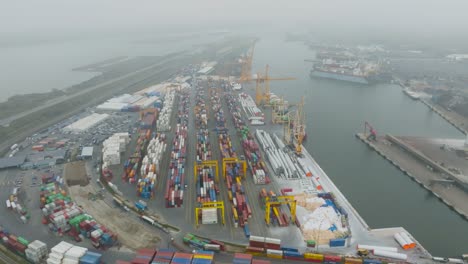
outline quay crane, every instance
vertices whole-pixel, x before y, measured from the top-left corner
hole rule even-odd
[[[267,106],[271,106],[270,103],[271,96],[270,89],[270,81],[277,80],[292,80],[296,79],[291,77],[277,78],[273,78],[269,76],[269,65],[266,65],[264,75],[263,75],[259,73],[257,74],[256,83],[256,95],[255,100],[257,105]],[[262,86],[263,83],[263,88]]]
[[[292,121],[290,117],[288,122],[284,124],[284,138],[287,144],[294,147],[295,153],[300,156],[302,155],[302,144],[305,139],[306,135],[305,114],[303,109],[304,103],[304,97],[302,97],[300,102],[297,106],[297,110],[295,111],[295,115]]]
[[[371,141],[377,141],[377,133],[375,129],[366,121],[365,120],[364,127],[364,136],[365,136],[367,140]],[[369,131],[369,135],[368,136],[367,131]]]
[[[240,77],[239,82],[244,82],[251,81],[252,79],[252,64],[256,40],[254,40],[251,47],[244,58],[242,58],[240,62],[241,64],[241,73]]]

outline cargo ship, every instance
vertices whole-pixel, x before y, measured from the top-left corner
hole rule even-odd
[[[392,76],[381,71],[381,65],[376,62],[364,60],[359,60],[350,53],[341,53],[337,54],[335,53],[331,54],[328,52],[322,52],[316,55],[318,60],[313,60],[314,64],[310,73],[310,77],[312,78],[316,77],[362,84],[368,84],[383,81],[390,81]]]

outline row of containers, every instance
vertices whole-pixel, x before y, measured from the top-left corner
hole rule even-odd
[[[12,190],[10,195],[6,201],[6,208],[13,212],[18,214],[22,223],[27,223],[27,222],[30,217],[30,215],[25,207],[21,205],[19,197],[20,188],[15,186]]]
[[[143,157],[146,155],[147,147],[151,139],[155,137],[154,130],[156,124],[156,120],[159,120],[159,114],[161,110],[160,108],[149,108],[144,110],[140,111],[140,125],[138,130],[138,134],[134,151],[124,163],[124,168],[122,176],[122,180],[132,184],[137,182],[140,175],[140,170],[142,165]]]
[[[136,181],[136,190],[137,196],[146,199],[154,198],[157,179],[159,174],[163,156],[165,155],[167,146],[166,140],[166,136],[162,131],[170,131],[171,125],[169,121],[172,115],[173,107],[176,98],[176,94],[175,90],[169,90],[164,97],[164,102],[161,109],[156,109],[160,111],[156,121],[153,119],[153,125],[142,127],[149,130],[154,131],[154,124],[155,122],[158,133],[153,132],[150,139],[141,155],[145,154],[141,162],[139,177],[133,177],[132,182]],[[148,118],[148,111],[141,112],[141,117],[142,121]]]
[[[186,153],[187,148],[188,120],[190,104],[190,93],[185,89],[179,92],[179,101],[176,118],[177,123],[176,124],[172,146],[170,157],[167,182],[166,181],[165,195],[166,207],[169,208],[180,207],[183,202],[183,195],[185,187],[185,175]]]
[[[269,258],[279,259],[283,259],[318,263],[337,264],[341,263],[352,264],[356,263],[369,264],[377,264],[388,263],[381,259],[375,258],[359,258],[345,257],[337,255],[330,255],[307,252],[301,253],[299,249],[281,245],[281,240],[272,238],[255,236],[251,235],[249,239],[249,244],[246,248],[247,253],[258,256],[265,256]],[[388,257],[390,256],[379,255],[378,249],[373,248],[372,251],[376,257]]]
[[[156,124],[158,133],[159,132],[169,132],[171,129],[171,122],[173,107],[176,100],[176,92],[173,88],[172,90],[168,91],[165,96],[164,99],[163,106],[161,110]]]
[[[147,145],[152,137],[152,129],[141,129],[141,127],[138,131],[138,135],[135,148],[132,154],[124,164],[124,171],[122,176],[122,180],[127,181],[130,183],[136,183],[138,176],[139,169],[141,165],[142,159],[146,150]]]
[[[147,147],[146,155],[144,156],[140,170],[140,175],[142,176],[138,180],[136,189],[137,195],[141,197],[146,199],[153,198],[155,193],[155,188],[157,183],[157,179],[159,174],[163,156],[165,153],[167,145],[166,142],[166,135],[162,133],[156,135],[156,137],[152,138],[149,143]]]
[[[98,253],[89,251],[86,247],[80,247],[64,241],[63,241],[52,247],[50,252],[46,261],[47,264],[97,264],[101,263],[102,254]]]
[[[37,240],[30,242],[23,237],[12,234],[0,226],[0,238],[3,245],[8,249],[21,257],[25,258],[28,262],[36,264],[43,263],[53,264],[68,263],[93,264],[101,263],[102,254],[90,251],[86,248],[78,247],[66,242],[61,242],[52,248],[49,254],[47,244],[41,241]]]
[[[195,82],[196,89],[195,90],[195,106],[194,110],[195,118],[195,123],[197,131],[196,160],[198,164],[196,174],[196,199],[197,203],[216,202],[219,189],[215,177],[215,172],[213,167],[208,165],[205,166],[201,163],[212,160],[212,145],[209,139],[210,137],[210,132],[208,128],[208,109],[206,103],[206,96],[205,91],[202,86],[198,86]],[[202,224],[213,224],[217,223],[217,209],[203,209],[198,217],[202,219]]]
[[[233,119],[234,125],[237,130],[238,134],[241,138],[245,156],[247,160],[248,166],[251,172],[253,177],[254,183],[259,184],[270,184],[270,179],[268,175],[266,165],[263,159],[258,146],[249,130],[248,126],[245,123],[242,118],[241,111],[241,107],[238,98],[231,93],[225,93],[225,100]]]
[[[48,225],[50,231],[60,234],[67,234],[75,240],[80,241],[86,238],[90,239],[93,246],[96,248],[106,249],[114,245],[117,240],[117,235],[103,225],[97,223],[91,216],[87,214],[78,206],[70,198],[57,182],[52,182],[47,184],[43,184],[40,188],[40,206],[43,216],[42,222],[44,225]]]
[[[16,236],[0,226],[0,238],[3,245],[11,251],[22,257],[27,259],[33,263],[39,263],[45,259],[47,255],[47,246],[43,242],[35,240],[31,243],[26,239],[20,236]]]
[[[233,220],[235,227],[242,227],[247,238],[250,234],[248,223],[248,218],[252,217],[252,211],[245,193],[244,187],[242,184],[243,172],[239,163],[226,164],[225,173],[229,200],[232,202],[231,207]],[[211,105],[215,116],[216,124],[216,129],[218,136],[218,142],[222,159],[229,158],[238,158],[237,154],[233,146],[232,141],[228,133],[229,129],[226,128],[226,121],[222,107],[221,98],[219,92],[216,90],[212,90],[211,97]]]
[[[210,264],[214,263],[214,251],[197,250],[192,253],[185,253],[177,252],[171,249],[141,249],[137,251],[136,256],[133,260],[129,261],[116,261],[116,264],[167,264],[171,263],[178,264]]]

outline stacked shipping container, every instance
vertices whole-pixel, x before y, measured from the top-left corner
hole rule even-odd
[[[77,240],[80,240],[84,238],[90,238],[93,245],[97,248],[104,248],[111,247],[117,239],[117,236],[104,226],[96,223],[90,215],[84,213],[81,208],[74,204],[69,196],[68,197],[57,182],[52,182],[41,186],[40,199],[40,207],[42,210],[43,216],[43,224],[48,224],[50,230],[61,234],[66,233]]]
[[[249,238],[250,232],[248,224],[248,219],[252,214],[251,207],[249,206],[247,197],[243,186],[241,180],[246,175],[242,175],[242,169],[240,168],[240,164],[226,164],[226,182],[229,200],[233,203],[231,208],[233,217],[233,221],[236,227],[240,226],[243,227],[245,235]],[[222,108],[220,94],[215,90],[211,95],[211,103],[216,121],[216,130],[218,134],[219,146],[222,159],[227,158],[238,158],[237,154],[234,148],[226,126],[226,122]],[[234,112],[232,116],[236,116]],[[230,96],[227,93],[226,96]]]
[[[268,184],[270,181],[269,177],[267,173],[266,165],[262,158],[259,148],[248,128],[242,118],[240,110],[240,106],[239,99],[235,96],[231,94],[227,93],[225,97],[228,106],[233,118],[234,124],[242,140],[242,144],[249,168],[254,178],[254,182],[257,184]]]
[[[180,92],[180,98],[177,115],[177,123],[174,138],[172,142],[172,149],[170,157],[169,172],[165,192],[166,208],[179,207],[183,204],[183,194],[185,187],[184,183],[185,175],[186,151],[187,145],[186,141],[187,137],[188,114],[190,105],[190,94],[185,90]]]
[[[205,100],[205,92],[202,86],[196,86],[195,96],[196,100],[195,113],[195,123],[198,130],[197,134],[196,161],[199,163],[211,160],[212,158],[212,152],[211,145],[209,138],[210,133],[208,129],[208,112]],[[199,166],[196,175],[197,202],[200,203],[217,201],[217,194],[219,193],[219,189],[215,180],[215,173],[212,167],[206,166]],[[202,220],[202,224],[217,223],[217,209],[203,209],[201,213]]]
[[[154,196],[155,185],[157,184],[157,177],[160,172],[161,161],[166,149],[165,134],[159,134],[149,142],[147,149],[147,155],[143,158],[142,165],[140,171],[141,179],[138,180],[137,189],[137,193],[140,197],[148,199]]]

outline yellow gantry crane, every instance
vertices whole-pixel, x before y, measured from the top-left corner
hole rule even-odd
[[[296,201],[294,196],[276,196],[274,200],[273,200],[269,197],[265,197],[265,221],[268,226],[270,223],[270,213],[272,205],[275,211],[275,214],[277,214],[277,210],[276,207],[281,205],[284,204],[288,204],[290,207],[291,219],[294,223],[296,216],[296,209],[297,201]]]
[[[245,160],[238,159],[236,158],[224,158],[222,161],[222,174],[224,179],[226,179],[226,169],[228,164],[240,164],[242,169],[242,174],[241,176],[245,178],[247,169],[247,164]],[[236,175],[234,176],[238,176],[240,175]]]
[[[278,78],[274,78],[269,76],[269,65],[266,65],[265,69],[265,73],[263,75],[259,73],[257,74],[256,85],[256,95],[255,100],[257,105],[268,106],[270,106],[270,95],[271,97],[270,88],[270,81],[277,81],[294,80],[295,78],[290,77]]]
[[[224,225],[225,223],[225,213],[224,202],[222,201],[219,201],[215,202],[208,202],[202,203],[200,207],[196,207],[195,210],[195,219],[197,229],[199,226],[199,214],[201,210],[206,209],[216,208],[217,209],[221,209],[222,224]]]
[[[206,161],[198,162],[194,162],[194,172],[195,182],[197,181],[198,173],[198,168],[209,167],[214,167],[215,169],[215,179],[218,184],[219,180],[219,171],[218,162],[215,160],[208,160]]]

